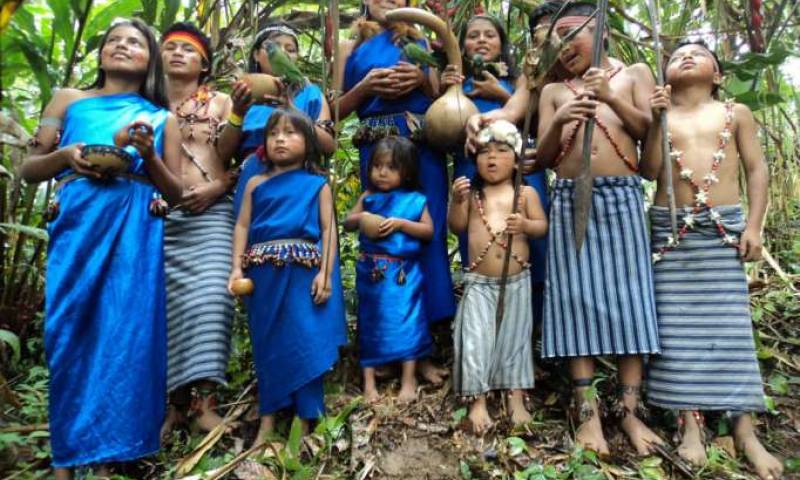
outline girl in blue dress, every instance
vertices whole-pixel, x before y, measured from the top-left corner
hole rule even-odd
[[[514,87],[517,83],[517,73],[510,50],[508,37],[502,25],[496,18],[486,15],[475,15],[470,19],[461,33],[459,39],[467,74],[459,76],[451,66],[443,71],[441,80],[443,87],[462,82],[464,91],[474,102],[481,114],[503,107],[514,92]],[[530,258],[532,279],[534,320],[541,318],[544,282],[544,270],[547,242],[546,238],[530,239]],[[473,181],[476,171],[475,157],[465,155],[463,150],[454,152],[454,178],[466,177]],[[549,205],[545,171],[544,170],[523,176],[525,183],[536,190],[545,212],[549,210]],[[459,235],[459,249],[463,267],[466,268],[465,260],[468,256],[467,248],[468,244],[466,233]]]
[[[375,144],[380,138],[391,135],[410,137],[416,121],[424,115],[438,91],[438,76],[435,71],[420,68],[406,61],[401,50],[406,42],[416,42],[426,47],[426,43],[419,30],[404,24],[388,24],[385,20],[386,12],[407,5],[401,1],[365,0],[366,18],[359,19],[354,28],[358,30],[358,40],[342,45],[343,71],[338,72],[337,83],[343,85],[344,94],[340,100],[340,113],[342,118],[355,110],[361,122],[353,141],[359,149],[361,182],[364,190],[368,184],[367,164]],[[444,156],[436,153],[426,144],[418,143],[419,168],[421,185],[434,226],[434,236],[422,252],[422,266],[426,291],[430,293],[425,301],[428,319],[433,322],[453,317],[456,306],[452,288],[446,244],[447,227],[446,222],[448,191],[448,180]]]
[[[181,199],[181,182],[173,173],[180,170],[180,134],[176,120],[167,111],[158,45],[148,26],[138,20],[122,20],[111,26],[100,41],[97,80],[90,90],[59,89],[44,111],[31,150],[19,172],[27,182],[57,180],[55,199],[49,212],[44,341],[50,375],[49,394],[49,428],[55,477],[60,480],[72,478],[72,467],[88,465],[101,465],[132,460],[155,453],[159,448],[159,432],[166,406],[166,293],[164,281],[163,220],[152,207],[159,190],[171,202]],[[103,175],[82,156],[86,145],[123,146],[130,164],[124,172]]]
[[[364,397],[369,403],[379,400],[375,379],[375,367],[395,362],[402,362],[401,387],[397,398],[401,402],[413,401],[416,397],[417,383],[415,373],[416,361],[430,354],[432,341],[428,331],[428,322],[424,303],[425,293],[420,258],[424,244],[433,237],[434,228],[424,195],[419,191],[419,184],[416,148],[410,140],[402,137],[387,137],[377,143],[368,164],[368,189],[361,196],[343,225],[349,230],[362,229],[359,237],[360,253],[356,268],[357,276],[356,280],[359,302],[358,323],[360,362],[364,372]]]
[[[332,194],[319,166],[320,152],[311,121],[299,113],[276,109],[266,126],[265,152],[262,158],[266,172],[252,176],[245,187],[241,209],[235,229],[233,259],[229,288],[233,293],[233,283],[246,275],[254,282],[254,290],[246,301],[259,390],[259,410],[261,421],[256,443],[260,442],[274,428],[274,412],[290,406],[307,430],[309,421],[324,414],[323,375],[337,362],[339,346],[346,343],[344,300],[337,274],[338,242],[334,223]]]

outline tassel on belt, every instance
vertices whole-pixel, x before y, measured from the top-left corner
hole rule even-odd
[[[245,269],[254,265],[262,265],[268,263],[281,267],[292,263],[301,265],[307,268],[312,268],[319,267],[321,263],[321,255],[320,250],[317,244],[311,241],[303,239],[280,239],[255,244],[250,246],[242,256],[242,265]]]

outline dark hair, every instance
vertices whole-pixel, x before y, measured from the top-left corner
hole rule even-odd
[[[399,136],[389,136],[383,138],[377,142],[368,161],[367,168],[367,182],[370,189],[374,188],[370,181],[369,176],[374,164],[379,157],[384,154],[389,153],[391,157],[391,166],[400,172],[401,180],[401,187],[410,190],[421,190],[418,169],[418,152],[416,147],[412,141],[407,138]]]
[[[274,29],[279,28],[287,29],[290,31],[295,32],[295,29],[285,22],[277,21],[269,24],[257,34],[249,52],[248,59],[248,72],[253,73],[261,73],[261,69],[260,64],[254,59],[254,54],[261,48],[265,41],[274,39],[279,36],[288,34]],[[299,44],[295,33],[294,41],[299,50]]]
[[[582,1],[570,3],[565,7],[560,16],[560,17],[573,16],[580,16],[593,17],[598,7],[594,4]],[[608,50],[609,46],[608,38],[606,36],[603,46],[605,50]],[[604,24],[603,29],[607,28]]]
[[[361,16],[365,17],[368,20],[372,20],[374,19],[370,16],[369,9],[367,4],[367,0],[361,0]],[[405,4],[406,8],[411,6],[410,0],[405,0]]]
[[[563,5],[563,1],[551,0],[539,6],[530,13],[529,18],[529,27],[530,35],[533,36],[538,25],[544,17],[551,17],[557,13]]]
[[[101,88],[105,86],[106,74],[102,67],[102,51],[110,35],[115,29],[126,26],[135,28],[145,37],[149,52],[146,76],[139,89],[138,93],[156,105],[167,108],[169,104],[166,96],[161,58],[155,36],[148,25],[136,18],[119,20],[111,25],[102,36],[98,49],[98,70],[96,79],[90,88]]]
[[[281,109],[276,109],[269,118],[264,129],[264,155],[263,160],[269,170],[272,165],[268,155],[267,143],[271,130],[276,127],[281,120],[285,118],[291,125],[301,133],[305,140],[305,154],[303,162],[303,169],[312,173],[322,173],[325,171],[321,163],[322,152],[315,131],[314,126],[307,116],[298,111],[293,111]]]
[[[470,191],[477,192],[482,199],[484,196],[483,190],[485,181],[481,176],[477,167],[477,162],[478,154],[477,152],[469,158],[476,167],[473,178],[470,178],[471,186]],[[512,147],[511,149],[514,154],[514,169],[519,168],[520,166],[520,159],[517,150]],[[492,140],[487,143],[503,143]],[[523,184],[527,185],[524,180],[523,178]]]
[[[177,22],[172,25],[162,34],[160,42],[162,45],[164,40],[170,33],[177,32],[187,32],[198,38],[198,39],[205,50],[208,58],[207,59],[203,58],[203,67],[206,68],[200,72],[199,81],[202,84],[206,82],[212,75],[213,59],[213,51],[209,37],[207,36],[192,23],[188,22]]]
[[[722,77],[724,74],[723,66],[718,56],[713,49],[712,50],[705,41],[701,39],[696,39],[692,40],[688,39],[681,39],[676,45],[669,57],[669,58],[663,60],[661,67],[666,82],[667,67],[669,62],[674,54],[674,52],[683,47],[689,45],[696,45],[702,47],[710,53],[715,62],[717,71]],[[718,98],[719,85],[714,84],[712,90],[712,95],[714,98]]]
[[[501,42],[500,61],[504,62],[508,68],[508,78],[513,80],[517,77],[517,73],[514,58],[510,50],[510,43],[506,32],[501,22],[495,17],[488,15],[474,15],[469,19],[460,33],[459,38],[459,45],[463,53],[465,50],[464,45],[469,27],[474,21],[483,20],[490,22],[498,33]]]

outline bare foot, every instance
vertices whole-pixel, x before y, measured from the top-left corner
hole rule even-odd
[[[481,436],[489,430],[493,424],[493,421],[488,412],[486,402],[486,397],[481,394],[471,405],[468,417],[471,422],[473,431],[476,434]]]
[[[73,474],[72,469],[68,468],[54,468],[54,476],[55,480],[73,480]]]
[[[435,366],[429,358],[425,358],[417,363],[418,373],[428,382],[434,385],[441,385],[445,378],[449,377],[449,370]]]
[[[522,425],[532,421],[532,416],[527,410],[524,404],[524,395],[522,390],[513,390],[509,392],[508,399],[508,408],[511,413],[511,420],[514,425]]]
[[[255,438],[253,445],[259,444],[265,441],[274,429],[274,417],[271,415],[265,415],[261,417],[259,429]]]
[[[781,461],[767,451],[757,437],[752,424],[752,420],[748,414],[740,418],[734,433],[737,448],[744,454],[755,470],[761,480],[777,480],[782,478],[783,468]]]
[[[107,479],[111,478],[112,473],[108,465],[103,464],[93,467],[93,475],[99,479]]]
[[[416,379],[412,382],[407,382],[401,385],[401,388],[397,396],[397,401],[401,403],[409,403],[413,402],[417,400],[417,391],[416,393],[417,386]]]
[[[681,442],[677,449],[678,455],[692,465],[697,467],[701,467],[705,466],[708,460],[706,453],[702,429],[702,425],[698,423],[692,412],[681,412],[682,420],[684,422]]]
[[[577,429],[575,436],[575,443],[581,448],[587,450],[591,450],[602,456],[606,456],[610,454],[607,442],[604,436],[599,414],[596,398],[588,399],[584,399],[585,391],[578,389],[575,393],[580,399],[579,407],[579,412],[576,416],[583,420]]]
[[[223,422],[223,418],[217,414],[214,410],[208,409],[202,409],[200,415],[195,418],[195,423],[199,429],[205,432],[209,432]]]
[[[376,388],[371,388],[369,389],[365,388],[363,394],[365,402],[369,404],[375,404],[379,402],[381,398],[380,394]]]
[[[628,414],[621,420],[621,426],[639,455],[648,455],[655,452],[651,444],[664,445],[663,440],[638,418],[633,414]]]
[[[166,442],[175,426],[185,420],[184,416],[180,413],[174,405],[170,404],[168,406],[166,415],[160,431],[160,438],[162,443]]]

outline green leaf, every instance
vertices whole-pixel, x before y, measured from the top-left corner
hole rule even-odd
[[[0,341],[1,341],[9,345],[12,351],[12,359],[13,363],[17,363],[20,359],[21,353],[19,337],[11,331],[4,329],[0,329]]]
[[[289,436],[287,442],[286,447],[292,457],[297,458],[299,457],[300,449],[300,444],[302,439],[303,429],[301,421],[298,417],[294,417],[291,426]]]
[[[174,23],[178,11],[181,5],[181,0],[164,0],[164,7],[161,13],[160,30],[162,33],[170,26]]]
[[[22,234],[26,235],[42,240],[48,240],[48,232],[44,229],[16,223],[0,223],[0,230],[6,232],[10,230],[18,231]]]
[[[469,466],[465,461],[461,460],[459,462],[459,468],[462,480],[472,480],[473,476],[471,470]]]
[[[777,394],[782,395],[788,395],[789,391],[788,378],[779,374],[775,374],[770,377],[768,384],[772,390]]]
[[[509,453],[512,457],[517,456],[527,451],[527,447],[526,443],[522,438],[516,437],[507,437],[506,441],[509,447]]]
[[[67,0],[47,0],[47,3],[53,12],[53,23],[52,27],[59,38],[63,41],[65,46],[64,51],[66,53],[71,52],[74,42],[75,30],[73,27],[73,18],[71,9]]]
[[[784,463],[785,467],[788,472],[800,472],[800,457],[791,457],[786,459]]]
[[[463,407],[454,411],[452,415],[452,422],[453,424],[457,424],[461,422],[467,415],[468,411],[467,412],[467,408]]]
[[[773,397],[766,395],[764,395],[764,399],[765,407],[770,414],[776,415],[780,414],[776,408],[775,402]]]
[[[130,17],[139,6],[139,0],[120,0],[109,3],[100,10],[93,10],[84,31],[84,38],[91,38],[99,33],[102,34],[110,25],[112,21],[118,17]],[[87,54],[91,51],[87,50],[83,54]],[[146,22],[151,25],[154,22]]]

